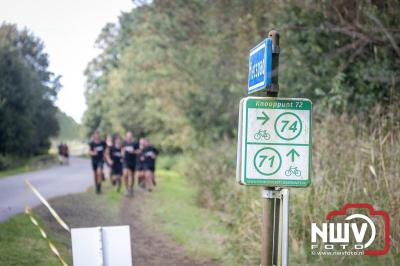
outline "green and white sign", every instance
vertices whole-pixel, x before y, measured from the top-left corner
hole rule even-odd
[[[279,98],[246,97],[240,103],[238,137],[237,180],[240,184],[247,185],[275,186],[284,187],[303,187],[310,185],[311,165],[311,148],[312,141],[311,132],[312,110],[312,103],[309,99]]]

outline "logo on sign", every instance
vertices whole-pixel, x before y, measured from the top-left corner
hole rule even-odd
[[[258,91],[267,87],[271,82],[272,60],[272,39],[266,39],[255,47],[250,51],[249,60],[249,65],[248,88],[248,93],[252,93]]]

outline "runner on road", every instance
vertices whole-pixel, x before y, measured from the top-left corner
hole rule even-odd
[[[58,152],[59,164],[62,165],[64,164],[63,147],[63,143],[61,142],[58,146]]]
[[[124,181],[126,189],[126,191],[125,195],[128,196],[133,196],[134,180],[135,173],[137,160],[137,156],[140,152],[139,146],[138,143],[133,141],[133,133],[129,130],[126,135],[126,138],[123,144],[122,153],[123,151],[123,171]]]
[[[65,161],[66,164],[69,165],[69,148],[67,144],[65,144],[67,143],[63,144],[62,149],[62,151]]]
[[[102,141],[99,133],[96,129],[92,136],[92,140],[89,144],[90,149],[89,152],[92,162],[92,166],[94,174],[94,178],[96,189],[96,193],[99,194],[101,193],[101,184],[103,176],[103,172],[104,154],[106,146],[106,142]]]
[[[121,186],[121,179],[123,171],[122,162],[122,141],[118,134],[114,138],[114,142],[112,146],[109,148],[109,152],[106,156],[107,161],[111,168],[111,177],[112,183],[113,185],[117,185],[117,192],[120,192]]]
[[[156,186],[155,175],[155,167],[156,157],[158,156],[159,152],[154,146],[152,146],[148,140],[145,140],[145,146],[142,152],[144,156],[144,167],[145,173],[146,187],[149,192],[151,192],[153,186]]]

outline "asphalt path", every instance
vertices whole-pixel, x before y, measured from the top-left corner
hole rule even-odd
[[[25,184],[25,180],[28,179],[39,191],[46,199],[50,199],[54,197],[70,194],[83,192],[87,190],[89,186],[93,185],[93,176],[89,159],[71,157],[69,165],[60,166],[56,166],[43,170],[8,177],[0,178],[0,222],[5,220],[14,215],[23,212],[26,206],[35,207],[41,203],[34,194],[29,190]]]

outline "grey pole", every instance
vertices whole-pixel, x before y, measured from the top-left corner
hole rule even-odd
[[[281,247],[281,265],[283,266],[287,266],[288,264],[288,245],[289,225],[289,190],[287,189],[283,189],[281,193],[282,193],[281,197],[282,205],[282,220]]]

